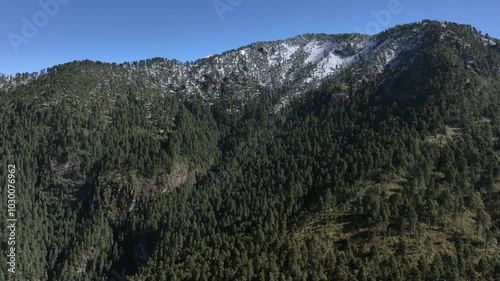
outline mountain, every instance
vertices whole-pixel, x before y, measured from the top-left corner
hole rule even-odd
[[[285,87],[295,93],[318,86],[323,80],[341,75],[348,70],[369,73],[373,72],[381,73],[388,68],[397,68],[398,64],[406,63],[416,50],[423,49],[427,35],[431,31],[426,26],[432,22],[425,22],[419,25],[407,25],[397,27],[380,34],[372,36],[357,34],[330,35],[322,34],[308,34],[273,42],[260,42],[192,62],[182,63],[178,61],[158,58],[137,62],[119,64],[97,64],[94,75],[110,75],[134,81],[138,80],[172,95],[189,96],[198,96],[211,100],[220,99],[223,94],[252,96],[267,88],[273,89]],[[3,79],[0,88],[9,89],[46,73],[52,74],[70,65],[60,65],[46,70],[39,74],[18,74],[15,78]],[[440,40],[449,40],[463,49],[467,48],[457,31],[446,28],[446,22],[440,26]],[[476,34],[474,38],[467,38],[487,47],[497,47],[498,40]],[[93,62],[83,61],[70,64],[84,64]]]
[[[497,280],[500,275],[500,138],[500,42],[468,25],[428,20],[395,27],[376,35],[346,34],[342,35],[308,34],[274,42],[260,42],[188,63],[159,58],[124,64],[77,61],[49,68],[38,73],[0,76],[0,158],[2,168],[15,166],[16,194],[16,280],[475,280]],[[12,181],[11,167],[0,171],[1,182]],[[10,280],[9,264],[1,265],[0,280]],[[7,202],[9,186],[3,186],[0,201]],[[1,251],[11,250],[7,240],[0,241]],[[5,219],[0,224],[6,230]]]

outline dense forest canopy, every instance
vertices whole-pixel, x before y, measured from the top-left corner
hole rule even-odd
[[[232,72],[230,78],[208,73],[199,81],[195,67],[216,67],[219,57],[188,63],[158,59],[118,65],[83,61],[56,66],[39,73],[0,77],[0,163],[1,202],[7,202],[8,165],[16,165],[17,193],[17,253],[16,280],[410,280],[500,280],[500,42],[466,25],[426,21],[397,27],[372,37],[358,35],[322,36],[320,40],[373,41],[373,51],[354,56],[357,49],[342,45],[342,56],[353,55],[353,64],[343,66],[316,84],[301,86],[314,66],[302,65],[287,83],[271,79],[269,84],[258,84],[251,74],[252,65],[240,64],[241,72]],[[407,44],[389,63],[377,51],[400,39]],[[267,44],[257,43],[251,47],[255,54],[266,52]],[[4,262],[0,281],[12,279]],[[4,238],[0,242],[3,254],[10,247]],[[307,42],[312,34],[292,39]],[[181,80],[166,83],[174,76]],[[6,219],[0,225],[5,230]]]

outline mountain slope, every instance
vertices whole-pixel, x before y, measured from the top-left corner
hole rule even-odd
[[[265,89],[285,88],[287,93],[295,93],[315,87],[325,79],[335,77],[352,70],[356,71],[381,73],[386,69],[397,68],[411,60],[412,55],[425,48],[426,40],[446,41],[465,52],[472,47],[476,47],[480,44],[486,49],[498,49],[498,40],[472,32],[464,33],[463,29],[473,30],[471,26],[462,26],[457,31],[452,24],[424,21],[423,23],[399,26],[377,35],[371,36],[356,34],[330,35],[322,34],[308,34],[273,42],[260,42],[192,62],[182,63],[178,61],[158,58],[138,62],[119,64],[98,64],[92,66],[97,73],[82,72],[81,75],[111,76],[109,79],[117,78],[126,79],[127,83],[140,82],[161,90],[166,94],[186,96],[193,95],[211,100],[230,97],[254,96]],[[60,65],[37,74],[19,74],[14,77],[2,77],[0,88],[8,89],[25,84],[39,76],[49,75],[70,66]],[[439,38],[433,38],[430,34],[433,30],[438,32]],[[472,58],[466,62],[472,64],[476,63]],[[74,63],[87,64],[92,62],[85,61]]]
[[[0,158],[4,167],[15,162],[22,196],[18,206],[20,218],[18,280],[109,280],[123,278],[138,280],[494,280],[500,273],[499,245],[500,159],[500,51],[498,41],[484,36],[469,26],[429,21],[397,27],[377,35],[306,35],[275,42],[261,42],[190,63],[157,59],[122,65],[85,61],[56,66],[38,74],[2,78]],[[0,179],[6,182],[6,171],[1,172]],[[6,249],[6,241],[0,241],[1,248]]]

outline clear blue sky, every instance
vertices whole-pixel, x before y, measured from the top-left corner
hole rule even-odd
[[[496,38],[500,38],[500,4],[498,0],[328,0],[176,0],[111,1],[107,0],[6,0],[0,4],[0,73],[33,72],[68,61],[87,59],[118,63],[157,57],[164,57],[184,61],[193,60],[258,41],[282,39],[305,33],[350,33],[354,32],[373,33],[397,24],[415,22],[424,19],[445,20],[470,24]],[[58,9],[43,10],[38,1],[57,3]],[[378,21],[372,13],[385,10],[384,15],[391,14],[390,19],[382,16]],[[26,27],[33,24],[37,31]],[[395,7],[387,9],[391,1]]]

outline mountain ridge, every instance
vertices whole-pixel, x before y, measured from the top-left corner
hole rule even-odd
[[[446,29],[447,25],[473,28],[466,25],[432,21],[397,26],[375,35],[347,34],[304,34],[277,41],[257,42],[192,62],[183,63],[174,59],[155,58],[136,62],[119,64],[95,62],[87,60],[58,65],[33,75],[18,74],[13,78],[4,76],[0,85],[0,89],[8,90],[16,85],[26,83],[36,77],[73,63],[88,63],[110,67],[127,75],[133,79],[138,79],[134,76],[141,76],[166,93],[190,96],[199,96],[212,102],[219,97],[222,91],[231,92],[238,92],[243,95],[252,96],[259,92],[254,89],[261,87],[267,88],[292,87],[298,92],[317,87],[324,79],[330,79],[347,71],[359,71],[364,64],[364,72],[382,73],[385,69],[399,63],[398,58],[402,53],[408,53],[415,49],[422,48],[422,40],[429,31],[429,26],[441,27],[440,36],[452,36]],[[498,46],[496,39],[483,37],[485,45]]]
[[[120,277],[132,280],[390,280],[496,280],[500,273],[500,44],[467,25],[426,21],[394,28],[373,37],[310,35],[283,42],[257,43],[191,64],[159,59],[119,65],[82,61],[56,66],[34,76],[15,77],[16,86],[3,92],[0,104],[0,161],[3,166],[15,164],[20,199],[16,208],[20,217],[17,280],[102,281]],[[0,183],[13,178],[0,169]],[[0,280],[8,280],[4,264],[0,273]],[[0,201],[6,201],[7,192],[0,192]],[[6,241],[0,241],[1,249],[8,247]]]

